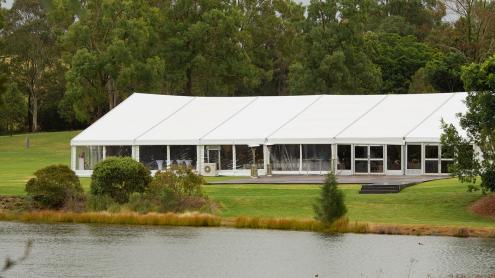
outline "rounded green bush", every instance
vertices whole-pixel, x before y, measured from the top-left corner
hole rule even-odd
[[[29,180],[26,185],[25,190],[33,202],[40,208],[55,209],[62,208],[68,201],[78,200],[83,198],[83,191],[79,179],[69,167],[64,165],[51,165],[35,172],[34,177]]]
[[[107,195],[113,198],[117,202],[122,204],[128,202],[130,194],[137,192],[143,192],[151,180],[150,171],[141,163],[129,157],[111,157],[96,164],[92,174],[91,189],[91,193],[94,195]]]

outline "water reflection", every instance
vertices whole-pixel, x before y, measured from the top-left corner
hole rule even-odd
[[[495,240],[468,238],[428,237],[372,235],[332,235],[302,232],[255,230],[242,230],[222,228],[173,228],[137,226],[62,224],[53,225],[0,222],[0,261],[8,254],[14,256],[22,253],[25,242],[29,238],[34,240],[33,254],[24,264],[7,273],[6,277],[286,277],[314,277],[315,273],[322,277],[428,277],[442,277],[461,274],[469,276],[495,274]]]

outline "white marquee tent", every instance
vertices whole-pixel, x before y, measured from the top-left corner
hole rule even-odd
[[[451,160],[441,155],[440,137],[442,120],[458,126],[457,113],[465,112],[464,93],[421,94],[407,95],[329,95],[246,97],[189,97],[135,93],[99,120],[72,139],[72,166],[78,175],[89,175],[95,163],[109,156],[129,155],[141,161],[154,170],[174,164],[183,164],[196,168],[200,173],[206,164],[214,163],[219,174],[234,175],[248,175],[254,163],[261,174],[274,173],[314,174],[327,172],[331,166],[339,174],[439,174],[446,173]]]

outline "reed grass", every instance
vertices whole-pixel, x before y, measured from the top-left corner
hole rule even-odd
[[[235,219],[234,226],[237,228],[266,229],[289,230],[322,232],[339,233],[367,233],[367,224],[355,222],[351,222],[346,218],[342,218],[336,221],[331,225],[326,225],[319,221],[312,219],[306,219],[274,218],[270,218],[248,217],[242,216]]]
[[[338,220],[331,225],[326,225],[314,219],[270,218],[250,217],[243,216],[234,218],[224,218],[215,215],[199,213],[153,213],[141,214],[134,212],[120,212],[116,213],[106,212],[87,212],[47,211],[16,212],[5,210],[0,210],[0,221],[17,221],[41,223],[87,223],[110,224],[145,225],[170,226],[219,227],[218,226],[240,228],[285,230],[306,231],[329,233],[363,233],[397,235],[438,236],[472,237],[495,238],[495,228],[489,227],[477,227],[473,228],[444,226],[376,224],[350,221],[345,217]]]
[[[0,212],[0,220],[4,220],[11,221],[16,220],[26,222],[59,223],[87,223],[110,224],[146,225],[173,226],[186,226],[209,227],[221,226],[221,218],[210,214],[192,213],[174,214],[176,213],[154,213],[140,214],[133,212],[121,212],[117,213],[101,212],[84,212],[80,213],[72,212],[50,211],[33,211],[31,212],[18,213],[4,212]]]

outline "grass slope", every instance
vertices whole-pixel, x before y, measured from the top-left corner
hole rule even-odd
[[[495,221],[477,216],[468,211],[468,206],[480,197],[480,193],[467,193],[465,186],[452,179],[429,182],[408,188],[399,194],[377,195],[358,195],[359,185],[342,185],[346,198],[350,220],[378,223],[405,224],[425,224],[467,226],[495,226]],[[220,214],[227,217],[240,216],[283,217],[309,218],[313,216],[312,206],[319,194],[319,185],[206,185],[205,190],[210,198],[221,203],[223,207]],[[37,169],[52,164],[69,164],[70,156],[69,140],[79,132],[56,132],[52,133],[41,133],[29,135],[31,146],[28,150],[24,148],[24,142],[26,135],[0,137],[0,195],[23,195],[25,183]],[[81,179],[85,190],[89,187],[89,179]],[[219,180],[224,178],[213,178]]]

